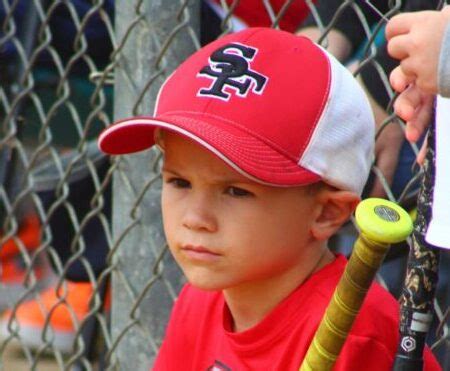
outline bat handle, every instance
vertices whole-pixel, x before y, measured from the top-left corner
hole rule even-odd
[[[360,235],[355,243],[353,252],[341,277],[301,366],[299,371],[313,371],[331,370],[343,346],[370,286],[389,248],[390,244],[402,241],[411,233],[412,223],[408,214],[397,205],[387,200],[374,198],[361,201],[356,211],[356,221],[361,231]]]
[[[422,357],[420,358],[414,359],[410,357],[406,357],[401,355],[397,355],[395,359],[395,370],[398,371],[422,371],[423,369],[423,361]]]
[[[414,223],[414,229],[410,243],[410,252],[408,257],[407,268],[402,293],[399,301],[401,306],[400,315],[400,340],[392,371],[423,371],[423,352],[428,331],[433,319],[433,302],[438,279],[440,254],[439,249],[427,242],[425,238],[432,215],[433,197],[436,171],[435,166],[436,126],[431,124],[427,139],[428,145],[423,168],[424,174],[417,201],[417,216]]]

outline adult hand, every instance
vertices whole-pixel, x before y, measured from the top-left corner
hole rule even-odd
[[[391,72],[390,79],[391,85],[396,91],[401,92],[405,90],[407,86],[414,82],[417,87],[427,93],[432,94],[438,93],[438,71],[439,57],[443,36],[446,28],[450,20],[450,6],[446,6],[442,11],[424,11],[409,13],[403,13],[392,18],[388,23],[386,27],[386,36],[388,40],[388,51],[391,56],[400,60],[400,65]]]

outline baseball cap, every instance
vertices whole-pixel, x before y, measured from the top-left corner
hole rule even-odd
[[[100,149],[106,153],[117,155],[137,152],[155,145],[155,128],[170,130],[191,139],[215,154],[238,172],[259,183],[276,186],[293,186],[310,184],[322,180],[338,188],[361,194],[372,164],[375,129],[373,114],[365,94],[350,72],[325,50],[308,39],[283,31],[267,28],[249,28],[249,29],[222,37],[199,50],[182,63],[165,82],[159,92],[153,116],[139,116],[121,120],[102,131],[98,141]]]

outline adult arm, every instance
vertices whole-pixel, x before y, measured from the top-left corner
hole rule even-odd
[[[310,12],[298,31],[301,34],[311,35],[313,40],[317,40],[322,34],[315,17],[315,13],[319,17],[321,22],[326,28],[336,15],[336,18],[328,35],[328,50],[340,60],[343,61],[349,57],[367,38],[364,23],[369,29],[380,20],[380,16],[366,3],[362,1],[358,4],[346,4],[341,0],[319,0],[315,6],[315,11]],[[372,0],[371,2],[380,12],[384,13],[388,11],[388,0]],[[339,43],[336,46],[336,38]],[[362,14],[360,19],[358,13]],[[344,50],[339,48],[344,46]],[[360,10],[358,12],[354,9]],[[345,40],[345,43],[341,40]]]

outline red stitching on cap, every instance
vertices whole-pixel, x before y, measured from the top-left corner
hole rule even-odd
[[[183,113],[190,114],[196,116],[203,116],[210,117],[223,122],[229,124],[242,131],[255,137],[268,145],[278,152],[282,154],[292,161],[297,162],[297,158],[289,153],[277,144],[271,141],[271,140],[251,131],[246,127],[232,120],[226,119],[220,116],[215,115],[210,113],[203,113],[205,112],[200,113],[196,111],[176,110],[178,111],[169,111],[161,114],[162,117],[166,116],[170,116],[172,115],[177,116]]]

